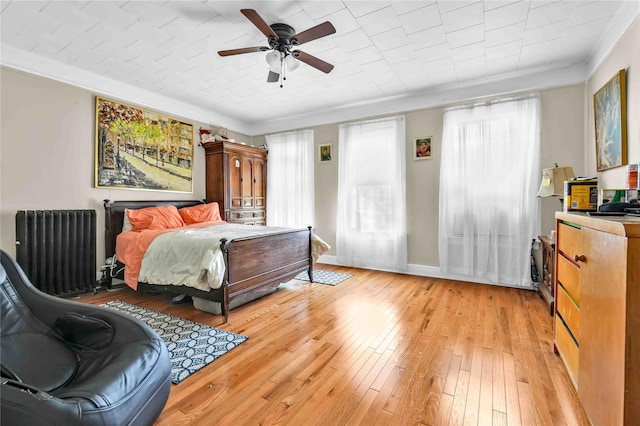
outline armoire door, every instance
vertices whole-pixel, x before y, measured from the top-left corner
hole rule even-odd
[[[230,200],[229,200],[231,208],[242,208],[243,182],[243,177],[242,173],[243,169],[243,165],[242,156],[235,154],[229,154],[229,196]]]
[[[253,165],[253,169],[254,174],[253,176],[254,190],[255,208],[264,208],[266,205],[265,199],[266,189],[266,173],[265,160],[256,158],[254,158]]]
[[[241,170],[242,178],[242,207],[246,208],[250,208],[254,207],[254,182],[253,158],[249,157],[242,157],[241,165],[242,171]]]

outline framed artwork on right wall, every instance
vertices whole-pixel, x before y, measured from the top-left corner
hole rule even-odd
[[[626,103],[626,91],[625,70],[623,69],[617,73],[601,88],[594,95],[594,112],[597,172],[600,172],[627,164]]]

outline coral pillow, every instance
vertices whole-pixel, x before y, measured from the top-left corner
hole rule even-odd
[[[178,210],[179,213],[185,223],[190,224],[213,221],[222,221],[219,210],[219,206],[217,202],[211,202],[213,203],[204,204],[191,207],[185,207]]]
[[[140,209],[125,209],[125,212],[132,226],[134,231],[141,231],[146,229],[157,230],[181,227],[185,225],[176,207],[172,205],[151,207]]]

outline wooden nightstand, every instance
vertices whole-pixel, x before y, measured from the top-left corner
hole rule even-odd
[[[542,277],[542,281],[539,286],[538,290],[541,296],[549,306],[550,310],[550,315],[554,315],[554,303],[555,299],[554,294],[555,264],[555,240],[552,241],[548,236],[541,236],[538,237],[542,244],[542,269],[541,273]]]

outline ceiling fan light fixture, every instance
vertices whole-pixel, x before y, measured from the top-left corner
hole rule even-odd
[[[270,71],[277,73],[280,73],[281,69],[281,59],[280,52],[276,51],[277,50],[273,50],[267,54],[265,60],[266,58],[266,61],[269,66]]]
[[[294,58],[291,54],[289,54],[285,56],[284,61],[287,71],[292,72],[296,70],[299,66],[300,65],[299,61]]]

